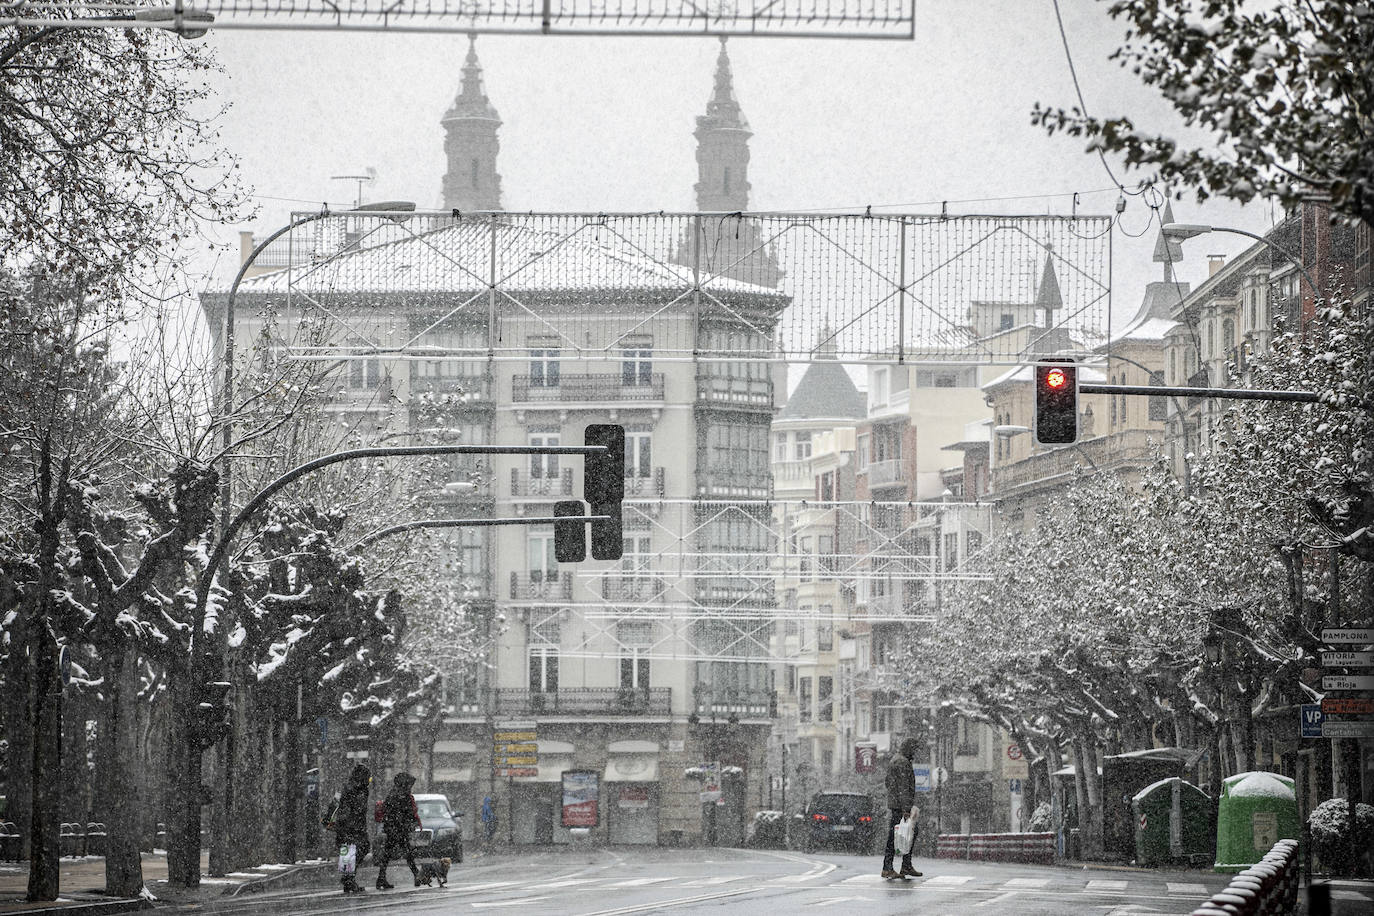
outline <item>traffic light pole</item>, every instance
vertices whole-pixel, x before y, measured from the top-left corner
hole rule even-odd
[[[1288,390],[1243,389],[1173,386],[1155,386],[1103,384],[1079,382],[1078,392],[1085,394],[1134,395],[1162,397],[1166,396],[1223,399],[1246,399],[1293,402],[1320,403],[1322,398],[1318,393]]]
[[[385,537],[421,529],[463,527],[486,527],[512,525],[552,524],[565,522],[582,523],[608,521],[612,517],[604,515],[583,515],[579,516],[558,517],[468,518],[419,520],[396,525],[371,533],[355,543],[350,549],[357,549],[371,544]]]

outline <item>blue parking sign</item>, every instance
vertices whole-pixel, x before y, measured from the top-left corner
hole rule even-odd
[[[915,781],[915,790],[918,792],[929,792],[932,788],[931,766],[927,765],[913,765],[913,773]]]
[[[1302,704],[1300,708],[1301,722],[1301,738],[1322,738],[1322,725],[1324,717],[1320,704]]]

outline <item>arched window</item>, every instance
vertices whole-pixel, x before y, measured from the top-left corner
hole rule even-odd
[[[1214,358],[1216,354],[1215,337],[1215,320],[1209,320],[1207,328],[1207,344],[1205,358],[1210,359]]]

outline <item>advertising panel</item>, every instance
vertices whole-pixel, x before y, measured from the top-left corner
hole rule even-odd
[[[596,827],[599,823],[599,772],[586,770],[565,770],[562,774],[562,826],[566,828],[575,827]]]

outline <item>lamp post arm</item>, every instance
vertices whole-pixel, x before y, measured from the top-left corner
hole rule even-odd
[[[1320,299],[1321,295],[1317,285],[1300,260],[1286,249],[1261,235],[1244,230],[1234,228],[1213,226],[1210,231],[1235,234],[1250,238],[1264,244],[1287,259],[1301,274],[1311,289],[1314,299]]]

